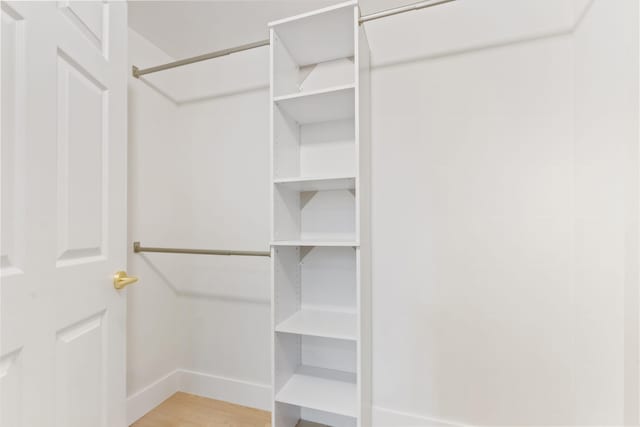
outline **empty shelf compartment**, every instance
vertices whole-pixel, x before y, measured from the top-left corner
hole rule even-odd
[[[275,241],[338,242],[357,242],[355,200],[356,202],[355,191],[345,190],[298,191],[295,187],[276,185],[273,194],[274,230],[273,236]]]
[[[277,40],[276,48],[285,49],[292,62],[300,66],[315,64],[335,59],[354,56],[355,49],[354,40],[354,24],[356,19],[354,6],[357,2],[348,2],[269,23],[270,27],[274,29]]]

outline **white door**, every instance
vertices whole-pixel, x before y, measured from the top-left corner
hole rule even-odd
[[[0,391],[0,427],[125,427],[125,291],[114,290],[112,275],[126,265],[126,2],[2,2],[1,177]]]

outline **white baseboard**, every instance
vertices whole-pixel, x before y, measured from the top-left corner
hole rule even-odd
[[[457,422],[433,418],[415,414],[402,412],[376,406],[372,406],[372,424],[376,427],[470,427],[470,426]]]
[[[249,382],[181,369],[177,369],[130,396],[127,400],[127,417],[128,425],[132,424],[176,392],[180,391],[214,399],[269,411],[271,410],[271,387],[267,385]]]
[[[176,370],[155,381],[127,398],[127,418],[128,426],[132,424],[172,395],[179,390],[179,370]]]
[[[181,375],[180,382],[180,390],[189,393],[210,398],[229,402],[244,406],[270,411],[272,398],[270,385],[261,384],[207,374],[205,373],[184,370],[180,370]]]
[[[250,382],[181,369],[177,369],[130,396],[127,400],[127,419],[129,426],[176,392],[180,391],[214,399],[269,411],[271,410],[271,389],[269,385]],[[377,406],[372,406],[372,424],[376,427],[470,427],[462,423],[393,410]]]

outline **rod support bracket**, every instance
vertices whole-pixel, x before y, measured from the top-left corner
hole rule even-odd
[[[133,241],[133,249],[134,253],[139,253],[140,251],[140,246],[141,246],[139,241],[135,241],[134,243]]]
[[[140,71],[139,68],[134,65],[133,67],[132,65],[132,74],[134,78],[139,79],[140,76],[139,71]],[[135,243],[134,244],[135,246]]]

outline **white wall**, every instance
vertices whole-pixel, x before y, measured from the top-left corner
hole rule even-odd
[[[503,425],[618,425],[624,423],[625,348],[637,350],[637,334],[624,337],[625,292],[633,291],[629,327],[637,331],[636,272],[637,248],[626,243],[625,236],[636,239],[637,208],[637,1],[564,2],[556,1],[517,2],[495,1],[461,1],[429,12],[380,21],[367,27],[376,67],[372,77],[374,296],[374,399],[377,406],[407,413],[472,424]],[[636,366],[627,371],[626,382],[637,382]],[[629,395],[637,409],[637,395]]]
[[[366,24],[372,51],[373,192],[374,398],[376,425],[613,425],[637,419],[638,320],[637,277],[638,7],[636,1],[536,0],[460,0],[455,3]],[[268,72],[266,51],[258,50],[148,77],[178,102],[170,116],[159,111],[156,131],[163,134],[160,142],[147,141],[133,159],[141,199],[133,204],[132,237],[147,244],[263,250],[268,242]],[[268,264],[267,260],[148,254],[145,262],[130,258],[145,280],[130,295],[130,314],[151,330],[143,306],[157,300],[147,292],[168,292],[167,285],[175,289],[180,316],[176,334],[179,345],[180,387],[211,396],[260,405],[268,398],[269,362]],[[167,143],[162,128],[175,122],[172,144]],[[151,126],[139,120],[133,128]]]
[[[189,151],[188,194],[193,198],[183,217],[191,225],[181,244],[192,247],[263,251],[269,251],[269,161],[268,133],[268,89],[264,84],[256,87],[242,88],[235,92],[221,80],[217,80],[220,88],[211,83],[201,86],[200,97],[221,89],[227,94],[180,104],[178,115],[182,137]],[[233,257],[197,256],[183,259],[195,268],[189,282],[182,282],[180,304],[183,322],[181,367],[187,370],[249,384],[240,403],[256,405],[266,409],[270,409],[270,263],[267,257]],[[202,385],[199,393],[218,398],[229,398],[224,391]],[[215,65],[218,69],[232,65],[224,63]],[[266,56],[267,49],[253,54]],[[201,376],[201,383],[212,382]]]

